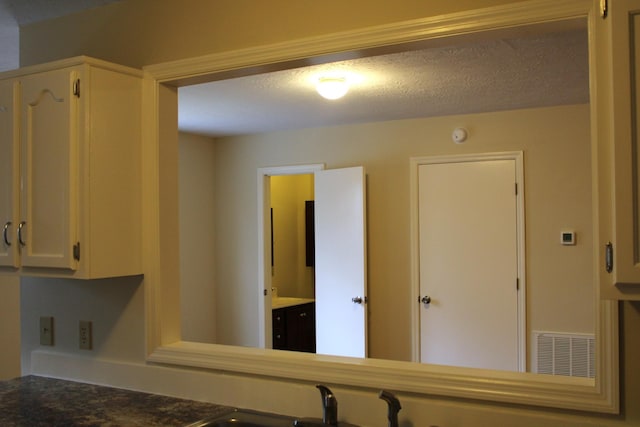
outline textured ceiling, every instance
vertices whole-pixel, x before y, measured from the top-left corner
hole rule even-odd
[[[208,84],[181,88],[179,92],[179,127],[184,131],[217,136],[410,118],[486,112],[588,102],[588,46],[586,29],[520,38],[501,39],[372,57],[220,81]],[[0,70],[18,67],[18,26],[69,14],[123,0],[0,0]],[[319,74],[337,70],[358,77],[345,98],[335,101],[324,100],[316,94],[313,83]]]
[[[539,35],[533,37],[492,40],[448,47],[398,53],[219,81],[206,84],[179,88],[179,127],[184,131],[216,136],[388,120],[485,112],[588,102],[588,46],[586,29]],[[314,90],[314,80],[320,74],[336,70],[347,74],[358,75],[360,80],[353,84],[349,92],[342,100],[330,101],[320,98]]]

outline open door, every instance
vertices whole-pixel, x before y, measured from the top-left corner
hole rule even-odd
[[[363,166],[350,168],[319,171],[315,172],[315,250],[316,282],[315,286],[316,302],[316,350],[318,354],[323,354],[356,357],[366,357],[367,353],[366,262],[365,175]]]

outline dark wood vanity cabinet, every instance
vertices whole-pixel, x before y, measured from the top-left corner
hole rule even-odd
[[[286,334],[285,330],[286,320],[286,308],[281,308],[279,309],[274,309],[272,312],[272,331],[273,343],[272,345],[273,349],[286,349]]]
[[[315,304],[313,302],[281,308],[272,311],[273,338],[273,348],[275,349],[315,353]]]

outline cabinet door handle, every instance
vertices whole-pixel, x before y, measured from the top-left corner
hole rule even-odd
[[[3,231],[3,238],[5,243],[9,248],[11,245],[11,243],[8,239],[8,228],[13,224],[11,223],[13,222],[9,221],[5,223]]]
[[[24,247],[26,244],[23,239],[22,232],[23,229],[26,224],[26,221],[21,221],[18,227],[18,232],[17,232],[19,244]]]

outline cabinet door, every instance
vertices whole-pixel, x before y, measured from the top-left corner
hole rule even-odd
[[[640,4],[636,1],[623,1],[617,0],[611,4],[611,38],[613,101],[613,121],[612,125],[614,148],[614,214],[613,259],[612,272],[614,283],[619,286],[635,283],[640,285],[640,233],[638,229],[639,216],[638,203],[638,124],[638,93],[637,86],[640,82],[640,48],[638,31],[640,31]]]
[[[48,267],[76,269],[76,261],[73,257],[73,246],[76,241],[77,189],[77,151],[79,102],[73,91],[74,82],[79,77],[79,69],[62,69],[28,76],[22,78],[21,117],[21,184],[22,188],[21,201],[21,261],[23,267]]]
[[[640,76],[640,3],[636,0],[616,0],[608,2],[609,8],[607,18],[597,20],[596,29],[597,90],[595,97],[597,115],[599,206],[599,251],[601,294],[604,298],[629,299],[640,299],[640,212],[638,204],[640,186],[638,141],[640,120],[638,107]]]
[[[0,224],[2,236],[0,238],[0,266],[18,267],[18,245],[15,232],[18,220],[18,178],[17,174],[18,168],[18,125],[16,121],[18,116],[16,111],[17,101],[14,95],[17,85],[13,80],[0,81]]]
[[[315,354],[315,308],[313,303],[310,303],[287,308],[286,325],[287,349],[293,351],[310,352]]]
[[[285,333],[286,329],[286,316],[285,309],[281,308],[272,311],[272,320],[273,330],[272,334],[273,338],[272,347],[274,349],[287,350],[287,341]]]

